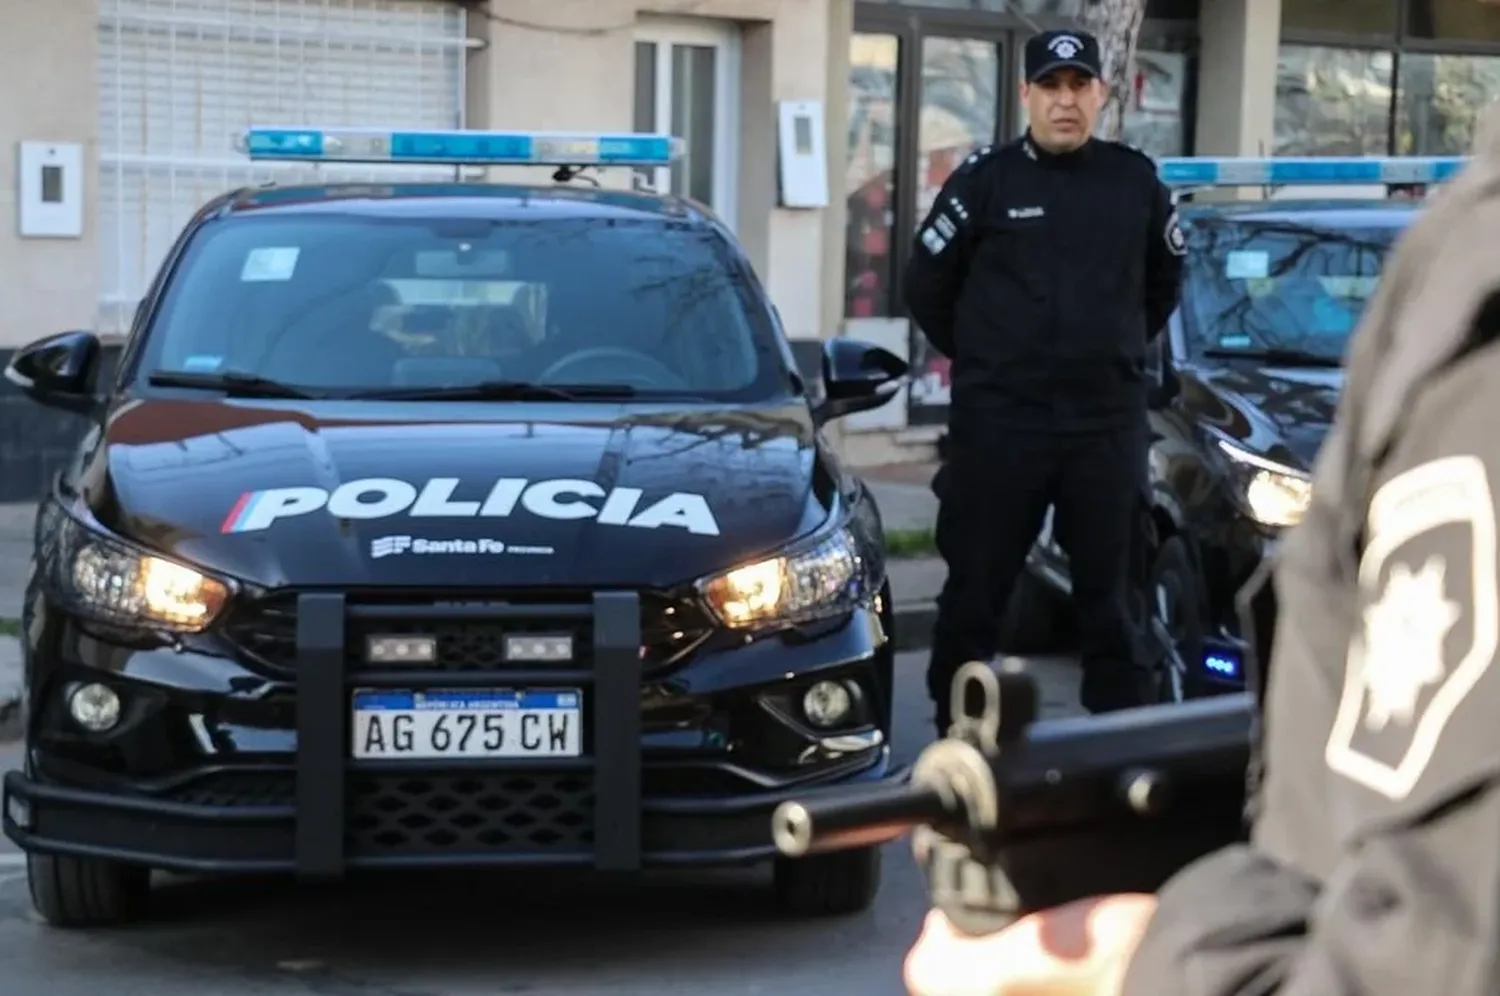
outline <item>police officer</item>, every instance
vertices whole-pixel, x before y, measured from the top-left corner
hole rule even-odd
[[[1500,226],[1500,112],[1491,107],[1468,168],[1437,195],[1399,244],[1351,344],[1340,412],[1316,464],[1310,510],[1282,544],[1272,586],[1261,584],[1247,600],[1259,648],[1270,648],[1252,840],[1207,856],[1181,872],[1155,896],[1110,896],[1046,911],[986,939],[957,939],[942,916],[932,916],[907,963],[907,987],[914,996],[1041,994],[1048,996],[1405,996],[1416,993],[1470,996],[1500,992],[1500,563],[1500,439],[1495,430],[1500,384],[1500,259],[1489,249]],[[1273,635],[1263,640],[1270,601],[1279,605]]]
[[[1171,198],[1148,155],[1091,134],[1107,95],[1096,38],[1082,31],[1050,31],[1035,36],[1026,44],[1023,92],[1031,123],[1024,137],[973,153],[949,177],[917,234],[904,286],[909,311],[935,348],[952,360],[948,461],[935,485],[941,496],[936,543],[949,568],[933,639],[928,679],[940,736],[946,733],[951,676],[962,662],[994,655],[1000,618],[1050,505],[1069,560],[1084,671],[1082,703],[1093,712],[1139,704],[1146,681],[1144,652],[1129,610],[1128,564],[1147,464],[1147,349],[1178,304],[1184,242]]]

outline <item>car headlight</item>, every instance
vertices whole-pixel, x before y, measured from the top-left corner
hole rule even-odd
[[[56,547],[49,558],[51,582],[56,592],[73,610],[102,622],[122,626],[192,633],[207,629],[223,610],[232,595],[228,584],[181,564],[134,548],[124,542],[98,533],[65,513],[57,516]]]
[[[1291,527],[1301,521],[1311,501],[1311,480],[1305,473],[1258,456],[1220,439],[1219,446],[1241,473],[1240,489],[1243,502],[1252,518],[1262,525],[1270,527]]]
[[[793,625],[848,612],[864,592],[867,566],[862,560],[855,539],[849,528],[841,528],[814,541],[781,554],[741,566],[707,578],[698,584],[701,596],[719,623],[733,629],[752,629],[770,625]]]

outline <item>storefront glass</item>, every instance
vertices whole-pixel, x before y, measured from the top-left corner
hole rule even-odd
[[[893,237],[895,214],[895,181],[898,79],[900,44],[898,37],[882,34],[855,34],[851,42],[850,111],[845,182],[847,213],[845,292],[847,317],[877,317],[891,314],[895,304],[892,283],[894,278]]]
[[[1394,60],[1391,52],[1284,44],[1280,49],[1274,128],[1277,155],[1382,155],[1388,152],[1393,85]]]
[[[1417,155],[1460,155],[1470,152],[1476,119],[1486,104],[1500,97],[1500,56],[1475,56],[1408,53],[1401,57],[1396,112],[1396,153]]]
[[[1397,55],[1390,51],[1285,44],[1281,46],[1275,124],[1277,155],[1461,155],[1470,149],[1475,121],[1486,105],[1500,97],[1500,56],[1408,52]]]
[[[1282,41],[1275,118],[1277,155],[1454,155],[1469,151],[1475,120],[1486,105],[1500,97],[1500,4],[1487,0],[1282,0]],[[1444,52],[1443,48],[1463,48],[1464,52]]]

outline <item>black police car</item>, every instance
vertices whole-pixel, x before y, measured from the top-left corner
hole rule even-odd
[[[1153,404],[1149,515],[1141,565],[1142,609],[1156,616],[1161,642],[1173,648],[1158,684],[1163,702],[1245,689],[1244,652],[1236,596],[1285,528],[1299,520],[1309,499],[1311,466],[1335,413],[1343,379],[1342,360],[1346,342],[1378,280],[1386,253],[1420,208],[1419,200],[1281,200],[1185,206],[1180,211],[1189,246],[1181,305],[1161,340],[1156,361],[1160,386]],[[1063,649],[1068,628],[1066,538],[1055,535],[1048,518],[1008,617],[1007,641],[1013,650]]]
[[[698,205],[672,197],[576,187],[449,183],[248,188],[214,199],[189,222],[142,304],[115,374],[99,379],[100,343],[87,331],[54,335],[18,352],[5,375],[39,403],[86,414],[91,426],[40,511],[25,610],[25,768],[4,776],[4,833],[26,852],[33,902],[51,924],[88,925],[125,919],[140,910],[153,868],[184,873],[284,872],[319,880],[355,869],[567,865],[613,870],[773,860],[770,816],[777,803],[820,786],[901,778],[890,754],[893,642],[881,523],[870,495],[829,450],[820,425],[887,400],[906,370],[897,356],[849,339],[825,344],[821,386],[804,384],[774,309],[730,232]],[[778,896],[794,913],[847,912],[867,907],[879,884],[878,848],[774,863]],[[566,162],[587,162],[588,144],[573,140]],[[651,164],[627,151],[610,164]]]

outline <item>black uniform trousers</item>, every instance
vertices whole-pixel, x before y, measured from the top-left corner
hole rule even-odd
[[[1049,426],[1024,427],[996,423],[982,414],[967,413],[950,427],[935,542],[949,570],[940,598],[927,680],[940,729],[947,730],[952,677],[963,662],[992,659],[998,650],[999,624],[1050,506],[1054,508],[1056,536],[1068,556],[1083,668],[1081,704],[1092,713],[1143,705],[1151,671],[1137,624],[1132,583],[1146,473],[1148,430],[1144,414],[1137,423],[1089,431],[1061,431]]]

